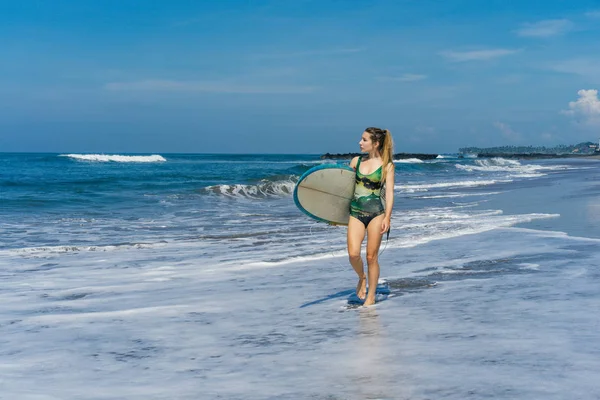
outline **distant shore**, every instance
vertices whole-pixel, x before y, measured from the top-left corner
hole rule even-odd
[[[544,159],[567,158],[577,158],[600,159],[600,154],[549,154],[536,153],[530,154],[492,153],[483,153],[477,154],[477,158],[494,158],[517,159]],[[412,159],[427,160],[437,159],[440,155],[436,154],[416,153],[398,153],[393,156],[394,160]],[[320,156],[321,159],[343,160],[348,159],[361,155],[361,153],[335,153],[337,154],[327,153]]]

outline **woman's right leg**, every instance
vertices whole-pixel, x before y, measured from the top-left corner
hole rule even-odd
[[[362,300],[366,297],[366,276],[364,272],[364,267],[360,252],[361,252],[361,246],[365,236],[366,229],[363,223],[359,220],[351,216],[348,224],[347,243],[349,259],[350,263],[357,274],[359,278],[356,291],[357,296]]]

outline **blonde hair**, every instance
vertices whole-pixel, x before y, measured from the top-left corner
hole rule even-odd
[[[387,168],[388,164],[393,163],[393,139],[390,131],[386,129],[382,129],[374,127],[369,127],[364,130],[369,133],[371,137],[372,142],[378,142],[378,150],[381,156],[382,160],[382,183],[385,182],[386,177],[387,173]]]

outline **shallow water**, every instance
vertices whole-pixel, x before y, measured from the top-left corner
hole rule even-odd
[[[182,189],[174,182],[153,183],[166,189],[143,189],[151,200],[138,198],[138,184],[108,197],[124,199],[113,204],[100,197],[98,207],[84,211],[75,195],[51,189],[61,204],[24,213],[15,206],[1,208],[0,274],[5,285],[0,289],[0,397],[24,399],[368,399],[532,399],[599,398],[600,347],[598,229],[594,223],[596,162],[562,160],[551,162],[532,162],[534,167],[496,161],[492,170],[466,170],[453,166],[412,166],[397,175],[397,195],[392,234],[381,255],[382,279],[392,293],[372,308],[355,308],[347,303],[357,282],[344,253],[344,230],[313,223],[295,209],[288,193],[256,199],[247,196],[209,193],[202,187]],[[84,161],[72,167],[90,171],[116,167]],[[145,168],[136,163],[118,166],[121,175]],[[2,191],[2,201],[35,194]],[[252,185],[251,181],[233,177],[222,185]],[[519,176],[536,169],[541,176]],[[128,209],[134,210],[135,219],[126,219]],[[471,181],[495,181],[471,186]],[[88,212],[99,213],[90,221]]]

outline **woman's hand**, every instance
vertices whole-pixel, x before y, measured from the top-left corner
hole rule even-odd
[[[384,217],[381,228],[381,234],[383,234],[389,230],[391,222],[390,223],[390,218],[388,218]]]

